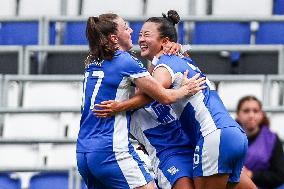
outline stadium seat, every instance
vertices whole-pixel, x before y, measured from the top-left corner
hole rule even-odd
[[[278,135],[283,142],[284,138],[284,129],[283,125],[284,119],[284,112],[274,112],[269,115],[270,122],[270,126],[271,130],[278,134]]]
[[[75,167],[76,165],[76,145],[74,144],[63,144],[65,145],[59,144],[60,145],[53,144],[50,149],[47,153],[47,160],[46,165],[52,167]]]
[[[192,34],[192,44],[205,45],[217,45],[226,44],[230,45],[237,44],[250,44],[250,24],[246,22],[243,23],[239,22],[196,22],[195,27]],[[239,61],[240,57],[240,52],[231,52],[231,55],[227,57],[222,57],[218,54],[208,53],[203,53],[204,56],[208,56],[212,58],[210,58],[203,62],[205,65],[211,67],[208,64],[208,60],[210,60],[212,67],[223,67],[220,69],[216,69],[217,73],[215,71],[215,74],[234,73],[234,69],[233,68],[235,63]],[[213,64],[213,60],[215,60],[216,64]],[[204,72],[207,73],[213,74],[212,72]],[[200,56],[201,59],[205,57]],[[198,63],[201,61],[197,62]],[[212,70],[214,69],[209,69]]]
[[[272,1],[270,0],[248,0],[250,1],[244,0],[214,0],[212,5],[212,9],[213,15],[228,16],[268,16],[272,15]]]
[[[284,22],[262,22],[261,24],[260,22],[259,28],[256,33],[256,44],[284,44]]]
[[[78,21],[68,21],[64,23],[65,24],[53,21],[49,23],[49,44],[51,45],[55,45],[57,40],[59,43],[56,45],[60,44],[61,45],[87,45],[87,40],[85,36],[86,24],[86,22]],[[57,35],[57,24],[63,24],[62,30],[58,32],[63,32],[63,35]],[[60,38],[60,40],[56,39],[59,38]]]
[[[267,92],[266,90],[268,105],[271,107],[283,106],[284,102],[284,94],[283,96],[284,90],[284,77],[281,76],[283,75],[268,75],[267,78]]]
[[[1,24],[0,31],[0,45],[35,45],[39,44],[39,22],[37,21],[15,21],[11,22],[4,22],[0,23]]]
[[[202,16],[207,14],[208,5],[208,1],[206,0],[198,0],[192,1],[195,3],[195,7],[194,10],[193,15],[202,15]]]
[[[3,189],[21,189],[21,182],[20,180],[15,178],[11,178],[9,174],[1,173],[0,176],[0,188]]]
[[[185,22],[182,22],[178,23],[177,29],[178,37],[178,43],[182,44],[186,44],[186,39],[185,26]]]
[[[97,16],[104,13],[111,12],[112,12],[119,15],[123,17],[136,16],[142,16],[143,14],[143,0],[114,0],[116,1],[110,0],[95,0],[97,1],[91,0],[85,0],[83,1],[82,10],[82,15],[93,16]]]
[[[0,166],[3,168],[7,167],[10,168],[19,168],[34,167],[38,167],[43,165],[43,160],[41,159],[37,145],[27,145],[23,144],[19,145],[13,144],[7,144],[5,145],[1,145],[0,152],[2,154],[0,157]]]
[[[250,24],[248,23],[232,22],[196,22],[195,24],[195,28],[192,35],[192,44],[249,44],[250,42]]]
[[[42,173],[32,176],[30,182],[29,189],[68,189],[68,173],[64,173],[56,172],[53,173],[50,172],[46,173]]]
[[[189,8],[190,8],[189,0],[183,0],[167,1],[167,3],[166,4],[164,0],[149,0],[151,1],[147,1],[146,11],[146,15],[147,17],[154,16],[161,16],[162,12],[163,13],[167,14],[168,10],[176,10],[182,19],[183,16],[188,16],[190,12]]]
[[[261,82],[259,81],[221,81],[218,86],[218,90],[217,90],[225,106],[230,109],[236,109],[238,100],[242,97],[248,95],[253,95],[262,100],[263,98],[263,86]]]
[[[48,30],[49,34],[49,40],[48,44],[53,45],[57,44],[56,43],[57,32],[56,29],[56,22],[50,22],[49,25],[49,32]]]
[[[66,12],[68,16],[75,16],[79,15],[79,6],[80,8],[79,4],[79,0],[68,0],[67,3]]]
[[[80,107],[81,105],[82,93],[82,86],[81,82],[38,82],[34,81],[34,82],[30,81],[32,82],[26,82],[24,85],[23,103],[23,107]]]
[[[65,127],[66,131],[65,135],[66,135],[65,137],[72,139],[77,139],[80,126],[79,127],[80,123],[81,114],[79,113],[62,113],[61,116],[61,122],[60,120],[61,125]]]
[[[4,120],[3,137],[6,138],[15,138],[38,139],[49,139],[60,138],[64,137],[64,129],[60,124],[60,118],[59,114],[39,114],[35,113],[31,114],[27,113],[22,113],[24,114],[7,114],[4,116]]]
[[[2,47],[0,51],[0,74],[17,74],[19,73],[20,51],[18,50],[12,51],[4,50],[7,48],[3,46]]]
[[[7,88],[5,92],[6,93],[6,97],[8,98],[5,105],[9,107],[19,107],[20,103],[20,91],[21,91],[19,83],[15,82],[9,82]]]
[[[47,0],[49,1],[43,0],[21,0],[19,4],[19,15],[22,16],[44,16],[42,15],[49,16],[59,16],[61,13],[61,0]]]
[[[16,4],[17,0],[0,0],[0,5],[1,3],[0,10],[0,16],[15,16],[16,14]]]
[[[0,107],[4,105],[4,97],[3,94],[4,96],[3,91],[4,93],[3,84],[3,76],[4,75],[0,74]]]
[[[84,73],[84,61],[87,56],[88,51],[81,50],[78,50],[74,51],[62,51],[48,52],[45,61],[43,68],[42,74],[80,74]],[[36,59],[34,59],[35,61],[30,63],[36,64],[34,63],[38,63]]]
[[[284,101],[284,97],[283,95],[284,89],[283,82],[274,81],[270,83],[270,88],[267,95],[268,95],[268,105],[272,107],[283,106]]]
[[[64,32],[64,37],[63,44],[68,45],[86,45],[88,44],[87,41],[85,34],[86,26],[86,22],[66,22],[66,24]]]
[[[274,0],[273,3],[273,14],[276,15],[283,15],[284,13],[284,1],[282,0]]]
[[[131,34],[132,43],[134,44],[138,44],[139,34],[142,27],[144,23],[143,21],[139,22],[140,21],[131,21],[130,23],[129,21],[129,26],[133,31],[132,36]]]

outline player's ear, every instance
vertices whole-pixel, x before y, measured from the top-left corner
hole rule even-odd
[[[110,37],[109,38],[112,43],[116,45],[118,44],[118,39],[117,35],[113,34],[112,34],[108,36]]]
[[[164,46],[168,43],[170,42],[170,41],[168,37],[164,37],[162,40],[162,46]]]

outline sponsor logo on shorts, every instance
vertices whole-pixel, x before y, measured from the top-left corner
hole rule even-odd
[[[199,154],[200,149],[199,146],[196,146],[193,160],[194,163],[193,168],[196,168],[200,161],[199,162],[200,157]]]
[[[176,174],[179,170],[179,168],[178,170],[175,166],[171,166],[173,167],[170,167],[167,171],[172,175]]]

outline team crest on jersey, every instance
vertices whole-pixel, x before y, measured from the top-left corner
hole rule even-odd
[[[170,167],[167,171],[172,175],[174,175],[180,170],[178,169],[174,166]]]

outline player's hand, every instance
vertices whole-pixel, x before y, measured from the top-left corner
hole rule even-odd
[[[200,77],[200,73],[198,73],[191,78],[188,79],[188,71],[187,69],[184,73],[182,82],[181,86],[186,88],[189,97],[195,94],[201,90],[206,89],[204,88],[208,87],[202,84],[206,83],[206,78],[204,77]]]
[[[163,51],[163,54],[171,55],[173,54],[177,55],[180,51],[181,49],[181,45],[179,43],[171,42],[170,41],[168,42],[162,46],[163,48],[162,47]]]
[[[118,102],[114,100],[107,100],[109,101],[104,101],[100,103],[102,104],[96,104],[94,105],[94,109],[92,110],[95,116],[105,118],[113,116],[118,113],[120,112],[119,107],[119,102]]]

